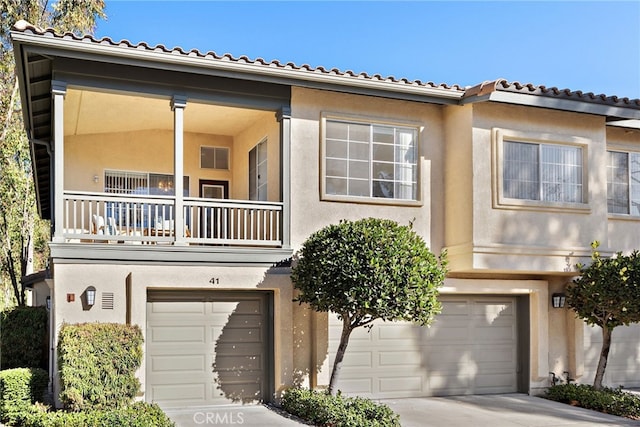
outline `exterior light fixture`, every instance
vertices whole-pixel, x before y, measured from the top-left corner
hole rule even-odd
[[[551,300],[553,309],[554,308],[563,308],[565,305],[566,299],[566,295],[562,293],[554,293]]]
[[[52,297],[48,296],[46,298],[46,309],[49,310],[51,309],[51,298]]]
[[[86,289],[86,305],[90,307],[94,305],[95,303],[96,289],[92,286],[91,286]]]
[[[93,181],[94,183],[98,183],[99,182],[99,178],[98,175],[94,175],[93,177]]]

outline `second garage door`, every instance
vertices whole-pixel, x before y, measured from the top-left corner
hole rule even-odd
[[[196,292],[190,293],[165,291],[149,293],[147,307],[146,366],[146,400],[157,403],[164,408],[189,407],[237,403],[257,403],[267,398],[269,385],[269,352],[270,330],[268,322],[269,299],[267,293],[253,292]]]
[[[354,331],[349,342],[337,388],[348,394],[355,394],[366,397],[385,398],[472,394],[509,393],[518,391],[518,355],[516,297],[467,297],[441,296],[443,310],[430,329],[405,322],[376,322],[370,333],[362,327]],[[331,368],[340,336],[341,325],[336,316],[330,316],[329,333],[329,355]]]
[[[627,388],[635,388],[640,387],[640,325],[633,324],[628,326],[620,326],[615,328],[612,334],[612,340],[603,382],[607,385],[613,387],[623,386]],[[592,383],[595,377],[599,357],[602,345],[602,329],[598,327],[592,327],[584,323],[584,375],[579,382]]]

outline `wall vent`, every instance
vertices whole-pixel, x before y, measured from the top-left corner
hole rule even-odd
[[[103,292],[102,295],[102,309],[112,310],[114,307],[114,293],[110,292]]]

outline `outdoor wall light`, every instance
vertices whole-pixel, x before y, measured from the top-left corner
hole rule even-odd
[[[93,181],[94,183],[98,183],[99,182],[99,178],[98,175],[94,175],[93,177]]]
[[[90,307],[94,305],[95,303],[96,290],[93,286],[89,286],[86,290],[86,305]]]
[[[566,295],[562,293],[554,293],[552,296],[552,304],[553,308],[563,308],[565,305],[566,299]]]
[[[48,296],[46,298],[46,309],[49,310],[51,309],[51,298],[52,297]]]

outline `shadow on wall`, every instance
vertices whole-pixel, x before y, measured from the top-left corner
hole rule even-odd
[[[313,344],[312,319],[312,311],[292,301],[293,289],[289,277],[291,264],[287,261],[269,268],[256,288],[262,292],[247,291],[247,298],[237,302],[221,330],[215,332],[213,372],[215,392],[232,402],[246,404],[272,400],[271,392],[279,393],[278,384],[273,387],[275,366],[280,367],[280,376],[285,387],[301,385],[308,381],[312,373],[311,365]],[[288,351],[290,341],[293,347],[292,361],[282,360]],[[274,300],[280,298],[282,307],[274,314],[274,306],[278,307]],[[274,345],[274,337],[278,337],[279,345]],[[279,353],[274,354],[274,346],[279,348]],[[274,324],[274,318],[279,320],[278,325]],[[316,369],[323,363],[321,359]]]

